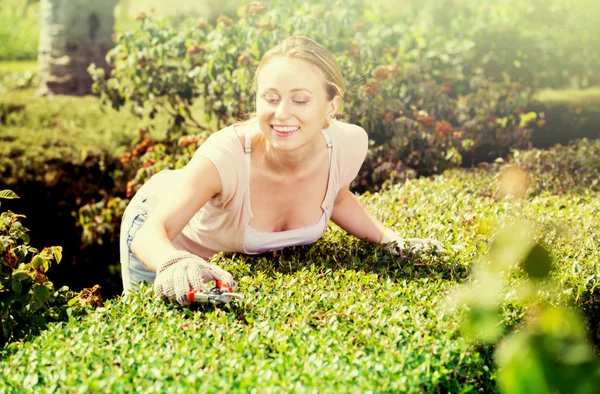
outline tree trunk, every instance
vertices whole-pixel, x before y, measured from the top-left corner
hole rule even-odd
[[[113,47],[112,38],[114,23],[114,9],[117,0],[41,0],[40,10],[41,26],[38,54],[38,62],[40,77],[40,86],[38,91],[39,95],[55,94],[78,95],[90,94],[91,90],[92,80],[87,71],[88,66],[92,63],[109,71],[105,58],[108,50]]]

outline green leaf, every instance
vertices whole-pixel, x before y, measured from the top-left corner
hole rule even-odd
[[[533,247],[522,263],[522,267],[531,279],[545,279],[549,274],[552,267],[552,259],[549,253],[542,245],[536,244]]]
[[[42,257],[40,255],[36,255],[33,259],[32,261],[32,265],[34,269],[37,269],[39,267],[44,265],[44,261]]]
[[[533,231],[530,225],[523,223],[515,223],[507,225],[498,234],[493,240],[491,244],[490,253],[492,264],[499,272],[509,267],[517,267],[519,263],[524,259],[534,242],[533,237]]]
[[[260,54],[260,49],[258,44],[258,40],[254,40],[251,47],[251,53],[255,59],[259,59],[261,57]]]
[[[551,393],[552,391],[544,375],[544,362],[535,348],[527,335],[515,335],[502,342],[496,351],[495,357],[501,368],[499,374],[498,379],[499,385],[504,393],[524,394],[532,392],[541,393]]]
[[[0,198],[8,199],[12,199],[19,198],[19,196],[11,190],[6,189],[0,191]]]
[[[11,284],[12,289],[15,293],[20,294],[22,290],[22,285],[21,281],[17,280],[13,280]]]
[[[495,343],[502,334],[502,329],[500,323],[500,319],[496,310],[487,308],[482,308],[478,306],[473,306],[468,312],[462,323],[461,328],[464,335],[470,338],[476,339],[488,343]]]
[[[36,300],[40,302],[43,302],[47,300],[50,295],[50,291],[47,287],[42,285],[36,284],[33,288],[33,292]]]
[[[25,270],[16,270],[14,272],[13,270],[12,279],[15,280],[20,281],[25,279],[29,277]]]
[[[61,263],[60,262],[62,259],[62,247],[58,246],[53,246],[55,247],[51,247],[51,250],[57,263]]]
[[[21,240],[25,243],[23,244],[29,244],[30,242],[30,238],[28,234],[24,232],[20,235]]]

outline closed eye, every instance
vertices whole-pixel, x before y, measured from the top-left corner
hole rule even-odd
[[[278,103],[280,100],[280,98],[278,97],[268,96],[262,95],[261,97],[269,104],[273,105]],[[309,100],[292,100],[293,103],[297,105],[303,105],[307,103],[308,103]]]
[[[269,95],[270,96],[262,95],[261,96],[267,103],[272,104],[276,104],[279,100],[279,98],[275,96]]]

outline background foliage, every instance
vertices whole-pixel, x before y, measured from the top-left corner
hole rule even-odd
[[[40,0],[0,0],[0,57],[0,61],[29,60],[37,59],[38,44],[40,31],[39,10]],[[135,24],[135,16],[141,12],[146,12],[152,8],[163,17],[167,18],[177,26],[186,18],[202,16],[212,21],[220,14],[234,15],[241,2],[240,0],[179,0],[175,3],[169,4],[156,0],[118,0],[117,5],[114,10],[116,31],[125,31]]]
[[[358,179],[364,189],[377,190],[385,180],[396,173],[411,169],[422,175],[438,173],[447,168],[462,165],[464,155],[472,163],[505,155],[510,147],[525,146],[538,115],[524,110],[532,101],[532,90],[506,79],[494,83],[478,68],[464,72],[463,68],[470,46],[455,39],[436,40],[427,45],[420,43],[420,32],[411,30],[411,25],[386,24],[383,20],[373,24],[363,17],[364,3],[357,1],[347,7],[326,8],[319,4],[285,2],[272,8],[262,3],[251,3],[240,10],[241,19],[236,23],[226,17],[220,18],[212,30],[204,20],[195,21],[182,31],[174,29],[165,21],[143,15],[138,29],[116,36],[117,45],[108,55],[113,67],[110,79],[105,77],[103,70],[92,68],[96,91],[117,110],[129,102],[134,113],[167,111],[172,117],[167,134],[185,134],[190,129],[207,129],[192,114],[189,107],[198,97],[202,97],[205,122],[215,121],[217,129],[253,110],[253,94],[251,82],[257,65],[264,52],[285,37],[292,35],[307,35],[317,40],[336,54],[345,72],[346,84],[352,89],[343,106],[343,119],[364,126],[376,146],[382,146],[386,163],[380,163],[381,157],[369,157],[367,167],[372,167],[373,179]],[[323,18],[333,23],[320,24]],[[370,18],[378,15],[372,10]]]
[[[56,246],[44,248],[41,252],[31,246],[27,228],[22,225],[21,220],[24,216],[8,211],[3,211],[0,215],[0,347],[3,348],[6,343],[36,335],[50,323],[81,315],[85,302],[81,304],[76,303],[82,298],[64,286],[57,290],[46,275],[53,260],[60,264],[62,257],[62,247]],[[0,200],[19,198],[16,194],[9,190],[0,190]]]
[[[542,87],[586,87],[599,83],[595,71],[600,63],[600,51],[595,43],[595,38],[600,34],[596,16],[600,10],[600,6],[595,0],[562,0],[540,1],[495,0],[483,3],[473,0],[457,0],[427,1],[403,0],[399,2],[376,0],[369,3],[380,12],[365,15],[374,23],[380,23],[382,18],[396,23],[413,25],[413,29],[420,32],[421,42],[426,43],[439,36],[462,40],[474,47],[472,62],[483,66],[487,75],[498,77],[505,73],[529,86]],[[182,0],[168,6],[156,0],[120,0],[115,10],[116,31],[124,32],[133,28],[133,16],[153,8],[158,16],[167,18],[178,27],[185,23],[185,19],[202,17],[213,23],[221,13],[234,18],[237,10],[244,2],[240,0],[215,1],[211,0],[196,1]],[[0,60],[35,59],[37,55],[37,44],[39,32],[38,17],[39,1],[1,0],[0,5]],[[342,2],[342,8],[354,7],[354,2]],[[273,2],[273,6],[281,7],[285,2]]]
[[[597,68],[600,61],[600,53],[595,39],[600,33],[597,16],[600,4],[593,0],[572,1],[568,0],[554,0],[550,1],[534,0],[523,1],[513,0],[498,0],[483,2],[472,0],[455,0],[427,1],[403,0],[401,6],[395,7],[390,3],[382,3],[386,17],[392,20],[398,16],[408,16],[426,39],[443,36],[467,40],[473,47],[472,56],[465,66],[481,66],[487,75],[497,78],[508,74],[511,79],[532,87],[586,87],[598,84]]]

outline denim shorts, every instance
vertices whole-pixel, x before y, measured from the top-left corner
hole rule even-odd
[[[148,202],[146,198],[140,195],[136,195],[131,201],[125,211],[121,222],[120,243],[120,253],[121,271],[124,293],[133,288],[134,284],[138,284],[144,280],[149,284],[154,282],[156,274],[145,267],[142,263],[131,251],[131,243],[137,231],[141,228],[148,216]]]

